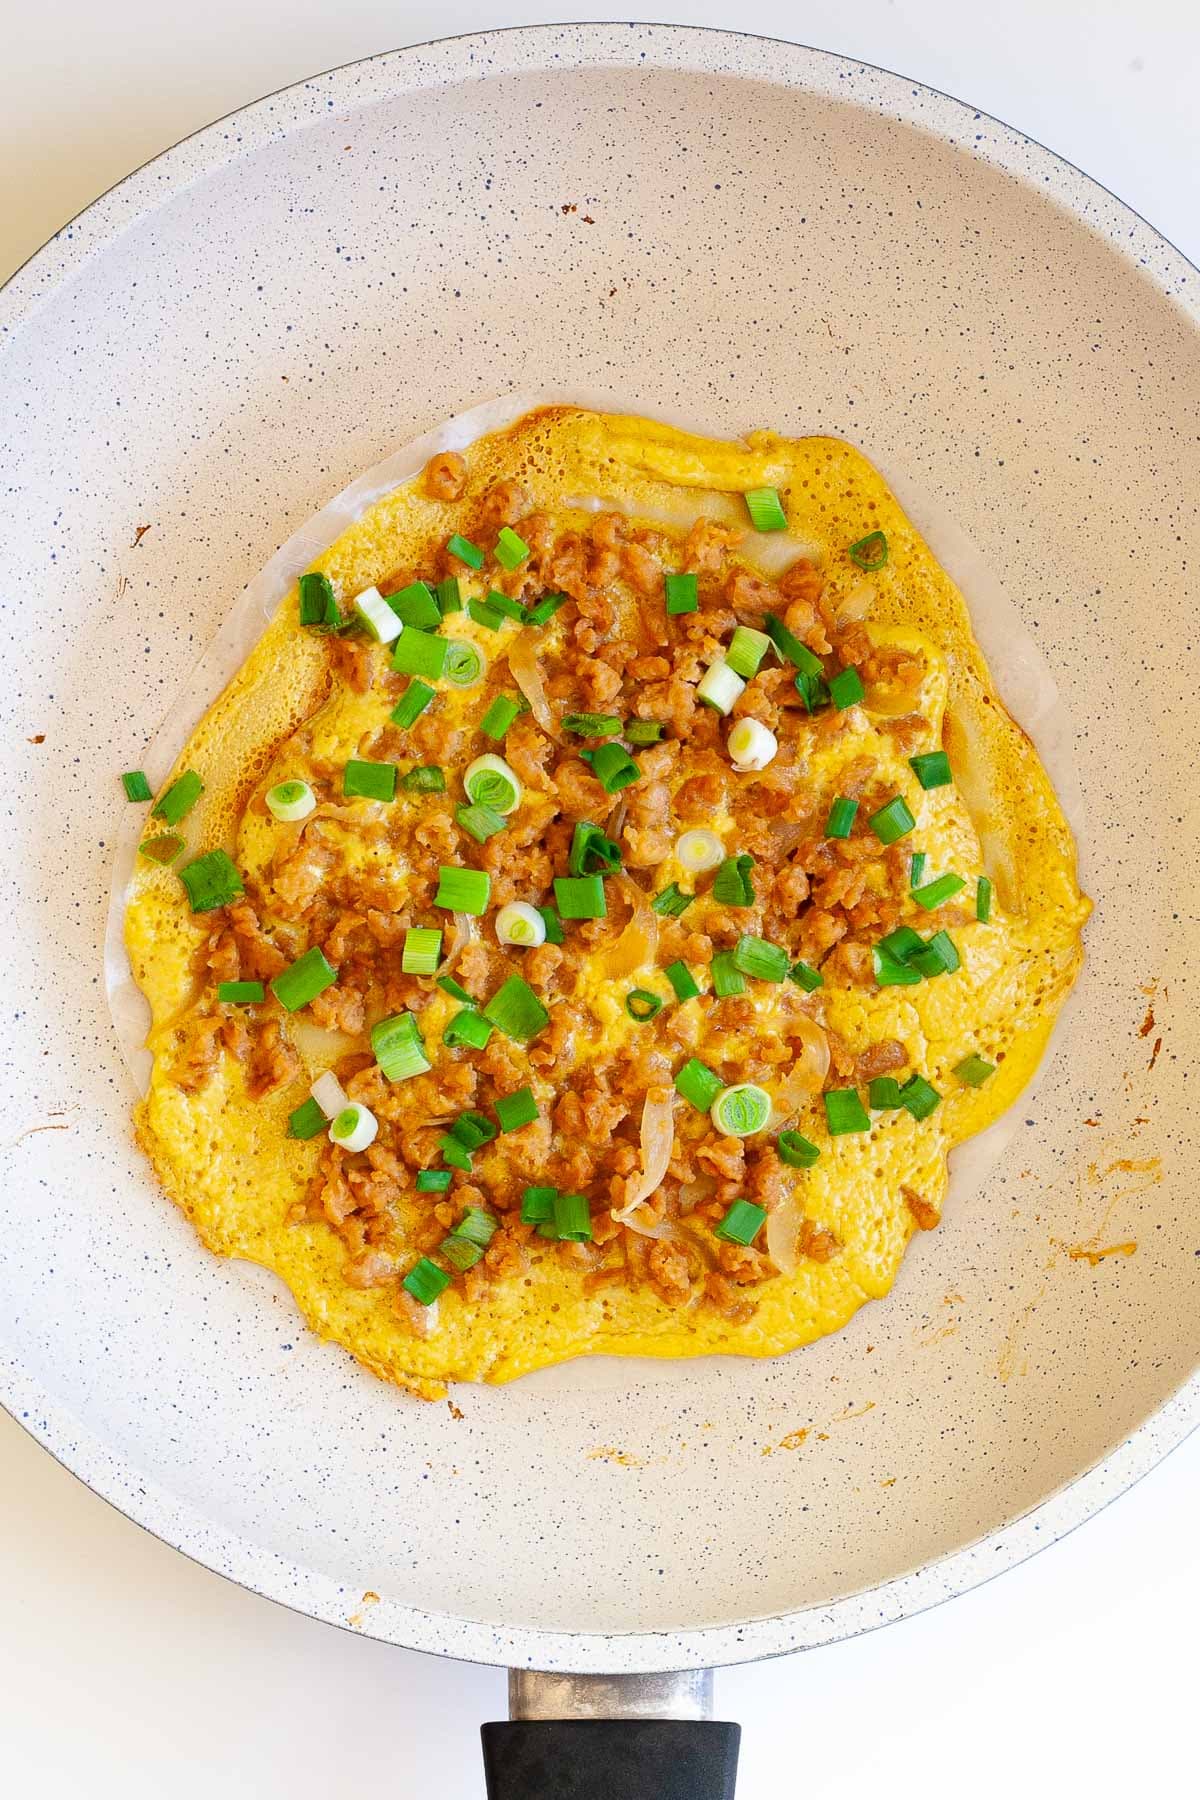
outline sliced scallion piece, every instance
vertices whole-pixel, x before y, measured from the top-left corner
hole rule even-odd
[[[460,805],[455,810],[455,818],[460,827],[479,843],[484,843],[491,837],[505,829],[505,817],[483,802],[473,802],[468,805]]]
[[[550,593],[543,596],[526,614],[526,623],[539,626],[546,624],[566,602],[568,596],[561,593]]]
[[[371,586],[354,598],[353,612],[371,639],[376,642],[386,644],[398,637],[403,628],[402,619],[375,586]]]
[[[828,1129],[831,1136],[843,1135],[870,1130],[870,1119],[855,1088],[830,1089],[823,1095]]]
[[[547,933],[546,923],[540,911],[529,902],[509,902],[497,912],[495,923],[498,942],[524,948],[536,948],[546,941]]]
[[[995,1071],[996,1065],[973,1052],[956,1065],[952,1071],[959,1081],[968,1086],[975,1088],[981,1086]]]
[[[448,1021],[443,1031],[442,1039],[444,1046],[478,1049],[486,1047],[494,1028],[472,1005],[463,1008]]]
[[[444,865],[439,867],[439,884],[433,904],[443,910],[460,911],[477,917],[486,911],[490,894],[490,876],[487,872],[470,868]]]
[[[467,1007],[473,1007],[477,1004],[473,996],[451,976],[445,975],[438,977],[436,985],[457,1000]]]
[[[741,718],[732,726],[727,738],[727,746],[734,770],[739,773],[760,771],[769,765],[778,752],[778,741],[774,733],[757,718]]]
[[[431,1065],[426,1053],[418,1021],[411,1012],[405,1011],[378,1021],[371,1031],[370,1038],[372,1051],[381,1070],[387,1080],[394,1082],[410,1079],[429,1070]]]
[[[565,944],[565,938],[559,917],[553,908],[547,905],[537,909],[545,925],[545,941],[552,944]]]
[[[712,896],[718,903],[736,908],[749,908],[755,904],[755,896],[751,876],[754,860],[748,853],[741,853],[725,860],[719,869],[712,888]]]
[[[796,983],[804,992],[813,992],[824,985],[824,978],[820,971],[812,965],[801,959],[794,964],[789,971],[789,979]]]
[[[852,561],[860,568],[869,573],[881,569],[888,560],[889,550],[888,540],[882,531],[877,530],[868,534],[851,545],[847,553]]]
[[[922,788],[927,791],[951,784],[953,779],[951,767],[947,753],[943,749],[937,751],[919,754],[909,758],[909,762]]]
[[[828,688],[823,678],[800,671],[796,675],[794,685],[802,700],[807,713],[811,716],[817,709],[827,704],[830,698]]]
[[[300,576],[298,582],[299,620],[301,626],[323,628],[336,628],[342,624],[332,584],[323,572],[311,571]]]
[[[735,963],[733,952],[729,950],[715,952],[710,966],[713,984],[713,991],[718,999],[737,996],[745,992],[745,978]]]
[[[414,765],[405,775],[400,782],[400,787],[409,792],[432,793],[445,793],[446,783],[443,770],[437,765]]]
[[[897,795],[869,817],[868,824],[882,844],[891,845],[915,828],[915,818],[902,796]]]
[[[468,1151],[472,1153],[497,1137],[497,1128],[483,1113],[473,1110],[466,1110],[450,1126],[450,1135]]]
[[[897,962],[907,963],[911,957],[924,948],[924,941],[918,933],[910,927],[902,926],[895,929],[881,940],[878,947],[883,952]]]
[[[482,568],[484,560],[484,551],[459,534],[455,533],[449,539],[446,546],[448,552],[476,572]]]
[[[203,783],[199,775],[193,770],[187,770],[180,775],[164,792],[153,807],[151,816],[175,827],[187,816],[203,791]]]
[[[483,600],[475,598],[470,598],[467,605],[468,614],[477,623],[492,631],[498,631],[503,623],[503,614]]]
[[[451,1170],[432,1169],[418,1171],[414,1183],[416,1192],[426,1192],[445,1193],[451,1188],[453,1178]]]
[[[938,877],[932,882],[912,890],[911,898],[925,910],[933,910],[962,890],[966,885],[963,878],[953,873],[948,873]]]
[[[770,1123],[772,1106],[771,1097],[763,1088],[751,1083],[740,1083],[723,1089],[710,1106],[710,1114],[715,1129],[724,1135],[742,1138],[755,1135],[765,1129]]]
[[[352,1103],[341,1111],[329,1126],[328,1134],[330,1141],[348,1153],[360,1153],[368,1148],[374,1141],[378,1131],[378,1122],[374,1114],[364,1105]]]
[[[462,610],[462,601],[459,581],[457,577],[447,577],[435,585],[434,594],[440,614],[444,617]]]
[[[675,1077],[674,1084],[677,1092],[699,1111],[707,1113],[723,1089],[724,1085],[714,1071],[698,1059],[692,1058],[683,1065]]]
[[[305,818],[315,810],[317,803],[316,796],[308,782],[297,779],[280,781],[270,788],[265,795],[265,803],[268,810],[280,822],[294,822]]]
[[[570,875],[616,872],[621,866],[621,851],[618,845],[607,837],[596,824],[581,820],[575,825],[568,863]]]
[[[337,971],[331,966],[318,946],[313,946],[270,981],[270,990],[287,1012],[299,1011],[337,980]]]
[[[586,1196],[579,1194],[564,1194],[556,1192],[553,1203],[553,1219],[556,1237],[561,1241],[580,1242],[590,1242],[592,1238],[592,1229],[589,1204]]]
[[[501,741],[521,711],[521,703],[506,695],[498,695],[490,704],[480,722],[480,731],[495,741]]]
[[[776,1141],[777,1152],[781,1161],[792,1167],[806,1168],[814,1166],[820,1155],[820,1149],[795,1130],[787,1130],[780,1133]]]
[[[570,713],[564,715],[560,722],[563,729],[587,738],[611,738],[622,734],[622,721],[618,716],[593,713]]]
[[[460,1238],[451,1233],[442,1240],[438,1247],[438,1253],[461,1273],[478,1264],[483,1255],[483,1250],[479,1245],[464,1238]]]
[[[698,608],[698,576],[694,573],[668,573],[664,574],[664,584],[667,614],[673,616],[695,612]]]
[[[495,559],[505,570],[510,572],[516,569],[530,554],[529,546],[507,524],[499,531],[494,550]]]
[[[486,671],[487,663],[482,651],[469,640],[449,639],[447,643],[447,653],[442,677],[452,686],[459,689],[468,689],[480,683]]]
[[[643,988],[633,988],[626,996],[625,1007],[629,1016],[639,1023],[647,1022],[655,1017],[664,1005],[663,998]]]
[[[530,987],[520,976],[515,975],[508,978],[483,1010],[485,1016],[505,1035],[518,1042],[527,1043],[549,1023],[549,1013]]]
[[[628,722],[623,735],[629,743],[639,747],[648,746],[661,741],[666,726],[660,721],[634,719]]]
[[[526,1086],[511,1094],[498,1098],[494,1105],[501,1132],[509,1133],[537,1120],[540,1111],[530,1088]]]
[[[913,852],[910,857],[909,868],[909,885],[910,889],[920,886],[924,880],[928,859],[926,852]]]
[[[464,774],[464,788],[472,802],[485,805],[503,816],[511,814],[519,805],[523,796],[523,785],[508,763],[496,753],[487,753],[471,761]]]
[[[734,964],[741,973],[749,977],[776,982],[783,982],[789,971],[788,951],[759,937],[744,933],[739,939],[732,953]]]
[[[450,641],[427,631],[406,627],[395,643],[392,651],[391,666],[397,672],[434,680],[441,678],[445,671],[449,655]]]
[[[880,1076],[870,1080],[868,1090],[868,1100],[870,1109],[876,1111],[901,1109],[904,1103],[901,1094],[900,1084],[894,1076]]]
[[[346,763],[343,774],[343,796],[347,798],[359,797],[385,802],[394,801],[398,771],[396,764],[352,759]]]
[[[121,779],[126,798],[129,802],[144,802],[152,799],[152,791],[146,776],[142,770],[123,772]]]
[[[726,716],[745,690],[745,680],[722,658],[713,663],[706,671],[697,686],[696,694],[697,700]]]
[[[557,1188],[550,1186],[528,1186],[523,1192],[520,1218],[522,1222],[528,1224],[538,1224],[553,1218],[554,1200],[558,1192]]]
[[[817,678],[824,678],[823,662],[775,615],[768,612],[764,621],[765,630],[780,653],[804,674]]]
[[[403,1278],[402,1285],[415,1301],[422,1305],[431,1306],[451,1283],[451,1276],[429,1258],[422,1256]]]
[[[744,496],[748,513],[754,529],[761,533],[785,530],[787,526],[787,516],[777,490],[768,486],[747,491]]]
[[[834,675],[828,678],[827,685],[830,700],[836,709],[845,710],[854,705],[861,703],[865,696],[865,691],[860,677],[856,669],[848,667],[840,670]]]
[[[194,913],[207,912],[229,904],[235,899],[242,897],[244,889],[240,873],[224,849],[214,849],[183,866],[179,872]]]
[[[422,928],[409,928],[406,932],[402,952],[401,966],[403,973],[426,976],[435,975],[441,956],[443,934],[440,929]]]
[[[916,1121],[920,1121],[930,1116],[941,1102],[941,1095],[927,1080],[918,1074],[913,1074],[900,1088],[901,1103]]]
[[[561,918],[567,920],[599,919],[607,916],[607,907],[602,876],[596,874],[555,878],[554,885],[556,907]]]
[[[719,866],[724,859],[724,848],[721,840],[716,833],[706,828],[692,828],[682,833],[675,844],[676,856],[681,867],[692,874],[703,873]]]
[[[875,946],[872,951],[873,965],[877,985],[881,987],[919,985],[922,978],[922,972],[907,961],[901,961],[890,955],[881,944]]]
[[[485,1249],[496,1232],[498,1222],[494,1215],[482,1208],[471,1206],[466,1209],[463,1216],[453,1228],[451,1236],[474,1244]]]
[[[446,1132],[439,1138],[439,1149],[444,1161],[453,1168],[465,1173],[471,1173],[473,1167],[470,1152],[455,1138]]]
[[[990,918],[993,888],[991,880],[985,876],[980,876],[977,882],[976,893],[976,917],[979,922],[988,922]]]
[[[637,763],[620,745],[609,742],[600,745],[590,756],[592,771],[607,793],[612,794],[637,782],[640,778],[641,772]]]
[[[911,959],[913,965],[925,977],[932,978],[945,973],[954,973],[960,968],[961,962],[957,948],[948,933],[943,929],[933,934],[922,949],[913,953]]]
[[[289,1115],[288,1134],[292,1138],[304,1140],[313,1138],[326,1129],[327,1125],[326,1117],[318,1102],[311,1097]]]
[[[142,841],[138,847],[139,854],[160,866],[169,866],[178,856],[184,847],[184,838],[176,834],[162,834]]]
[[[386,604],[402,622],[404,627],[436,632],[441,621],[442,613],[433,593],[425,581],[417,580],[400,590],[386,597]]]
[[[671,985],[677,1000],[681,1003],[698,996],[701,991],[686,964],[681,961],[675,961],[665,967],[664,973]]]
[[[225,1004],[250,1004],[261,1003],[265,998],[265,986],[261,981],[235,980],[218,983],[217,996],[219,1002]]]
[[[673,881],[669,886],[656,895],[651,902],[651,910],[660,916],[679,917],[692,905],[695,896],[681,891]]]
[[[771,646],[771,638],[765,633],[739,624],[735,630],[725,654],[725,660],[738,676],[748,681],[756,674],[767,651]]]
[[[732,1203],[724,1217],[714,1228],[714,1235],[719,1239],[748,1247],[765,1224],[767,1216],[766,1209],[740,1197]]]
[[[421,679],[412,679],[389,715],[391,722],[401,729],[408,729],[426,709],[434,698],[434,689]]]
[[[849,839],[858,808],[859,801],[840,795],[833,801],[825,827],[825,837],[833,839]]]
[[[490,611],[499,614],[502,619],[507,618],[522,624],[526,621],[525,608],[520,602],[497,590],[489,590],[484,602]]]

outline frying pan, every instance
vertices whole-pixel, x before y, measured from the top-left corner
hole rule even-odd
[[[1193,606],[1200,466],[1200,277],[1138,218],[1068,165],[988,118],[897,76],[789,45],[676,27],[594,25],[485,34],[375,58],[285,90],[202,132],[129,178],[58,235],[0,294],[0,566],[5,570],[3,905],[8,939],[0,1392],[12,1413],[90,1486],[175,1546],[262,1593],[401,1645],[511,1666],[516,1724],[484,1728],[493,1795],[731,1793],[737,1729],[708,1722],[708,1667],[833,1641],[958,1592],[1074,1527],[1149,1467],[1195,1424],[1200,1225],[1195,1166],[1197,808]],[[1004,1156],[983,1184],[957,1183],[942,1228],[913,1244],[894,1292],[834,1338],[777,1362],[589,1363],[421,1407],[301,1331],[288,1298],[262,1271],[204,1256],[130,1145],[128,1087],[104,1004],[100,960],[120,771],[139,756],[237,591],[328,495],[437,420],[505,389],[615,385],[649,412],[701,417],[715,435],[761,426],[841,434],[952,515],[1009,593],[1052,670],[1081,755],[1083,883],[1097,902],[1083,977]]]

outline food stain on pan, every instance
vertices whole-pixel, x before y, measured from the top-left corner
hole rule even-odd
[[[47,1131],[67,1131],[73,1128],[78,1107],[72,1107],[51,1110],[43,1120],[34,1121],[22,1128],[0,1146],[0,1154],[11,1151],[31,1136]]]
[[[623,1449],[612,1446],[599,1446],[586,1453],[586,1460],[604,1462],[627,1468],[644,1468],[648,1466],[647,1461]]]
[[[788,1433],[776,1444],[762,1446],[760,1454],[765,1457],[771,1455],[777,1450],[794,1450],[799,1449],[809,1436],[809,1428],[805,1427],[796,1429]]]
[[[1074,1260],[1086,1260],[1093,1267],[1108,1257],[1116,1255],[1131,1256],[1136,1252],[1137,1246],[1136,1240],[1129,1240],[1122,1243],[1114,1244],[1098,1249],[1081,1244],[1063,1246],[1067,1256]]]
[[[364,1625],[366,1614],[370,1607],[378,1604],[380,1600],[379,1594],[372,1590],[366,1590],[361,1597],[360,1609],[348,1615],[347,1624],[355,1629],[361,1629]]]

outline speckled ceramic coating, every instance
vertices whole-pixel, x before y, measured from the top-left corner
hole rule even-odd
[[[6,633],[2,903],[7,932],[0,1224],[0,1395],[19,1419],[98,1492],[187,1553],[272,1597],[395,1642],[495,1662],[627,1671],[726,1662],[818,1643],[915,1610],[997,1572],[1082,1520],[1151,1465],[1196,1422],[1200,1228],[1195,1126],[1197,818],[1194,601],[1200,461],[1200,277],[1133,214],[1047,152],[958,103],[871,68],[780,44],[675,28],[587,26],[471,37],[358,64],[258,103],[148,165],[65,229],[0,293],[0,561]],[[1084,882],[1097,903],[1085,973],[1019,1137],[998,1171],[911,1251],[892,1296],[813,1349],[772,1364],[708,1363],[649,1374],[614,1363],[454,1397],[459,1412],[409,1401],[306,1335],[270,1276],[204,1256],[129,1141],[131,1091],[105,1008],[99,960],[120,787],[237,590],[329,493],[435,422],[503,389],[575,385],[638,394],[643,411],[687,415],[718,435],[759,425],[842,434],[952,511],[997,569],[1052,666],[1079,734],[1087,810]]]

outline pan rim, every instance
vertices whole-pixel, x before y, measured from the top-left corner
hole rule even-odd
[[[287,85],[194,132],[120,180],[67,223],[0,288],[0,344],[12,341],[49,295],[133,224],[196,180],[281,135],[441,78],[474,79],[591,64],[703,72],[829,93],[854,105],[853,76],[870,77],[877,111],[995,164],[1088,227],[1138,268],[1142,276],[1200,325],[1200,274],[1178,249],[1103,186],[1029,136],[930,86],[869,63],[781,40],[699,26],[586,22],[500,28],[382,52]],[[356,1628],[346,1622],[354,1596],[341,1584],[219,1528],[128,1465],[9,1359],[0,1364],[0,1405],[67,1469],[119,1512],[203,1566],[291,1609],[390,1643],[486,1664],[594,1672],[645,1672],[738,1663],[833,1642],[917,1612],[980,1584],[1067,1534],[1129,1488],[1176,1447],[1200,1421],[1200,1374],[1194,1374],[1114,1449],[1030,1511],[941,1559],[828,1604],[724,1625],[629,1633],[560,1632],[426,1612],[383,1599]],[[573,63],[552,51],[565,38],[578,52]],[[991,136],[986,149],[979,144],[981,121]],[[377,91],[358,86],[369,76]]]

